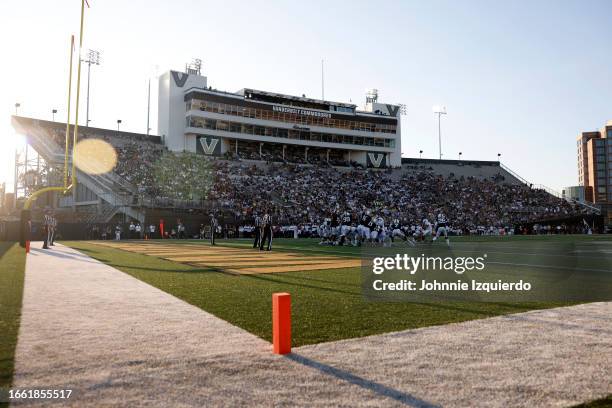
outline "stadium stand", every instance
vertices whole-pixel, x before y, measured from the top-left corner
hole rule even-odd
[[[94,128],[81,128],[79,138],[100,138],[114,146],[119,158],[116,168],[107,174],[94,176],[79,172],[79,182],[98,197],[97,204],[81,206],[77,197],[72,201],[59,201],[65,212],[69,207],[84,215],[77,220],[91,224],[114,224],[120,220],[134,220],[144,225],[155,222],[165,214],[166,219],[180,218],[194,232],[210,211],[218,212],[223,218],[223,224],[250,225],[254,212],[266,204],[272,207],[275,220],[280,225],[318,225],[334,211],[348,211],[356,214],[367,209],[381,213],[385,218],[399,217],[418,222],[432,213],[443,211],[450,219],[454,229],[465,233],[504,228],[551,219],[562,219],[592,214],[590,209],[554,196],[543,190],[526,184],[500,166],[499,162],[410,159],[403,159],[401,168],[366,169],[350,166],[339,157],[324,157],[325,151],[311,150],[306,161],[303,149],[289,148],[283,152],[275,146],[256,143],[241,143],[238,152],[215,159],[192,153],[175,153],[167,151],[159,137]],[[13,123],[27,137],[29,142],[48,162],[63,160],[65,124],[57,123],[14,116]]]

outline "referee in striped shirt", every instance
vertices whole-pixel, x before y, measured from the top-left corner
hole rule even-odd
[[[259,247],[260,251],[264,250],[265,245],[267,251],[271,251],[272,239],[272,218],[267,209],[262,219],[262,237],[260,241],[260,245]],[[267,240],[267,246],[265,244]]]

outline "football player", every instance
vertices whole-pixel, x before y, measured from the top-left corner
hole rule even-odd
[[[444,213],[440,212],[437,217],[436,228],[436,235],[433,237],[432,242],[435,241],[443,234],[445,238],[446,243],[450,248],[450,240],[449,240],[447,228],[448,228],[448,221]]]
[[[390,225],[391,237],[392,242],[394,242],[396,237],[398,237],[404,241],[406,241],[407,238],[402,228],[402,224],[399,219],[400,218],[394,218],[391,223]]]
[[[433,227],[431,223],[428,218],[424,218],[422,222],[422,229],[421,236],[423,241],[426,241],[428,236],[431,237],[433,232]],[[429,214],[429,218],[433,218],[433,214]]]
[[[370,210],[365,210],[362,214],[359,220],[359,224],[357,228],[357,232],[359,237],[358,245],[361,245],[362,242],[370,240],[371,236],[370,224],[372,219]]]

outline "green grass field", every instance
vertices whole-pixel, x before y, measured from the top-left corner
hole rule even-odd
[[[537,309],[568,305],[563,302],[529,303],[483,303],[477,302],[425,303],[371,302],[364,300],[361,289],[361,273],[359,268],[235,276],[208,269],[160,259],[155,257],[102,246],[87,242],[66,242],[71,246],[89,255],[267,340],[271,341],[271,295],[275,292],[288,292],[292,294],[293,334],[293,345],[298,346],[427,326],[445,324]],[[487,250],[497,262],[515,261],[518,253],[528,256],[530,252],[539,251],[554,241],[566,243],[562,248],[588,245],[592,242],[612,244],[604,238],[589,237],[579,238],[572,237],[530,238],[515,237],[502,239],[491,238],[463,240],[468,243],[477,243],[479,250]],[[359,256],[359,249],[351,247],[320,247],[315,240],[275,240],[275,250],[318,254],[333,253],[346,256]],[[612,255],[604,259],[584,258],[585,266],[609,268]],[[243,247],[247,250],[251,243],[245,240],[219,241],[222,246]],[[182,245],[186,243],[207,245],[206,241],[172,241],[164,240],[164,244]]]
[[[18,334],[23,293],[24,281],[25,251],[18,244],[10,242],[0,242],[0,388],[10,388],[12,381],[14,366],[14,357]],[[7,407],[9,403],[4,403],[0,401],[0,407]]]
[[[526,303],[483,303],[479,302],[425,303],[367,302],[362,293],[360,268],[352,268],[251,275],[234,275],[221,272],[217,269],[199,267],[84,241],[62,242],[76,249],[271,342],[271,295],[275,292],[291,292],[293,300],[293,345],[297,346],[434,325],[439,325],[537,309],[569,305],[567,302]],[[453,249],[456,253],[486,251],[491,261],[502,269],[493,268],[493,274],[513,265],[548,263],[583,268],[587,270],[612,271],[612,239],[605,236],[555,237],[493,237],[454,239]],[[12,382],[24,284],[25,253],[17,244],[0,242],[0,388],[9,388]],[[296,252],[315,255],[336,255],[342,257],[360,257],[361,249],[350,247],[322,247],[314,240],[277,239],[275,243],[275,252]],[[576,407],[585,408],[612,407],[612,395]],[[246,240],[218,241],[221,246],[250,250],[251,242]],[[180,246],[187,244],[208,245],[206,241],[187,240],[183,241],[148,241],[148,243]],[[9,406],[0,402],[0,408]]]

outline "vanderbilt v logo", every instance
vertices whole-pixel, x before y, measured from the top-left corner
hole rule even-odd
[[[220,140],[211,138],[210,143],[208,143],[207,138],[203,137],[199,139],[200,141],[201,146],[205,155],[212,155],[214,152],[219,141]]]
[[[171,71],[171,73],[175,83],[178,87],[182,87],[184,86],[189,75],[185,73],[181,73],[173,71]]]
[[[397,116],[398,110],[399,112],[399,106],[395,106],[387,104],[386,106],[390,115],[393,116]]]
[[[385,156],[381,153],[368,153],[369,159],[373,166],[377,168],[380,167]]]

